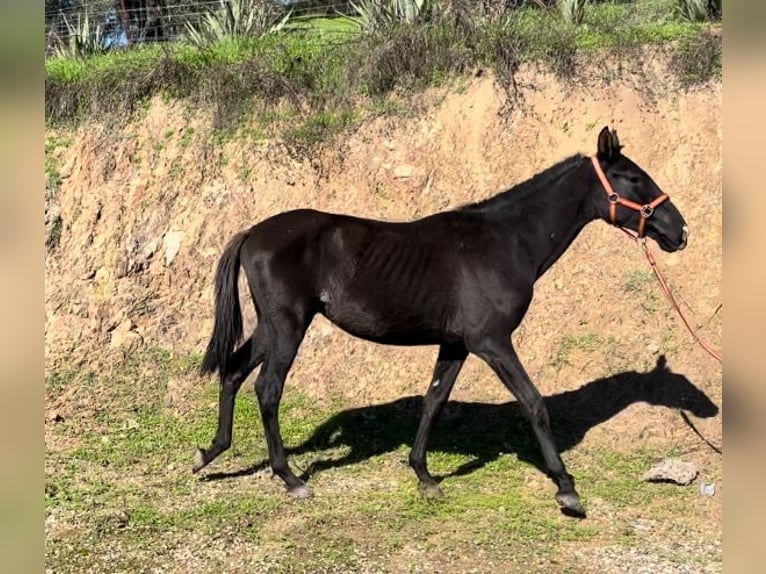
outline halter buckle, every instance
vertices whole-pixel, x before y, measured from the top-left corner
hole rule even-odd
[[[643,218],[648,218],[652,215],[654,211],[654,207],[650,205],[646,204],[641,207],[640,213]]]
[[[619,202],[620,196],[616,193],[610,193],[607,198],[609,203],[612,204],[616,204]]]

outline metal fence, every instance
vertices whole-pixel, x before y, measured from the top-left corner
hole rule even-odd
[[[50,54],[55,46],[70,39],[75,35],[96,35],[101,38],[105,48],[127,48],[154,42],[167,42],[177,40],[185,36],[189,25],[198,25],[205,16],[211,14],[235,16],[238,10],[244,9],[254,13],[254,17],[272,17],[277,19],[289,11],[292,18],[304,20],[316,17],[324,17],[353,13],[351,2],[343,0],[150,0],[45,0],[45,38],[46,54]]]
[[[353,0],[45,0],[45,41],[46,55],[50,55],[56,46],[72,40],[95,41],[103,48],[128,48],[155,42],[170,42],[186,37],[190,26],[198,26],[207,15],[215,14],[220,18],[227,10],[232,19],[236,12],[244,9],[258,18],[272,18],[277,20],[289,11],[291,23],[305,23],[313,19],[355,14]],[[460,4],[487,12],[503,11],[528,2],[543,4],[548,0],[439,0],[439,6],[446,7]],[[383,0],[378,4],[419,4],[423,0]]]

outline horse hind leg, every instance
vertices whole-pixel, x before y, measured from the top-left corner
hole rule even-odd
[[[312,489],[296,476],[288,464],[280,431],[278,413],[286,377],[292,365],[310,320],[296,322],[293,317],[285,317],[279,323],[279,328],[272,329],[269,348],[255,384],[255,388],[263,423],[269,455],[269,460],[272,471],[283,480],[289,495],[299,498],[307,498],[313,495]]]
[[[234,403],[236,395],[242,384],[250,374],[263,360],[264,350],[260,344],[261,338],[257,329],[252,336],[235,351],[230,362],[232,366],[222,378],[219,389],[218,421],[217,430],[209,449],[198,448],[195,455],[192,469],[195,474],[209,464],[221,454],[230,448],[232,437]]]
[[[424,399],[423,409],[418,429],[409,458],[409,464],[415,472],[419,482],[418,489],[422,497],[429,499],[435,499],[442,498],[443,494],[437,482],[427,469],[426,450],[432,427],[448,399],[451,391],[467,355],[467,351],[462,346],[458,347],[443,345],[440,349],[429,387]]]

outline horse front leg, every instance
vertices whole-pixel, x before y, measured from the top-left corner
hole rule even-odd
[[[550,426],[548,411],[539,392],[530,379],[511,344],[504,338],[483,342],[475,352],[490,366],[509,391],[515,396],[532,426],[539,443],[544,460],[551,476],[558,486],[556,500],[564,513],[573,516],[584,517],[585,513],[574,485],[574,479],[567,471],[555,445]]]

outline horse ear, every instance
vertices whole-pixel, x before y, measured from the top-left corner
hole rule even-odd
[[[620,153],[621,150],[623,146],[620,144],[616,130],[612,130],[612,139],[613,151],[616,153]]]
[[[604,160],[608,160],[613,157],[614,147],[612,134],[606,125],[599,133],[597,147],[597,158]]]

